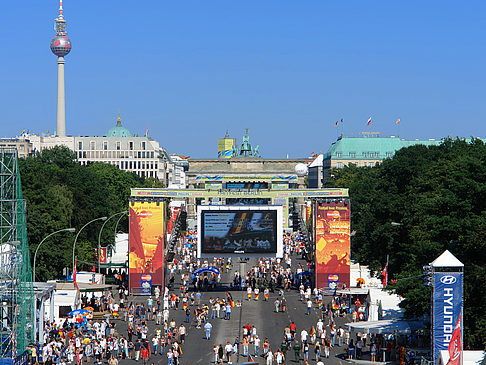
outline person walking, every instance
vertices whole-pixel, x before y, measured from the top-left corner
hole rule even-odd
[[[297,340],[296,340],[293,346],[294,354],[295,358],[295,362],[300,362],[300,356],[301,346]]]
[[[206,338],[208,340],[210,340],[211,334],[212,324],[208,321],[204,326]]]

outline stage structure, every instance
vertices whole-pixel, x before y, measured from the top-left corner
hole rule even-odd
[[[282,206],[198,206],[198,239],[197,254],[198,258],[211,257],[232,257],[236,256],[245,257],[283,257],[283,243]]]
[[[17,150],[13,149],[0,149],[0,294],[2,299],[0,309],[0,359],[14,359],[25,351],[26,347],[34,340],[34,302],[35,298],[33,289],[31,268],[26,226],[25,203],[22,193],[20,174],[18,169]]]

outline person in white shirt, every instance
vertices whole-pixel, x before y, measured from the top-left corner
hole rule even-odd
[[[227,359],[228,364],[232,364],[231,360],[231,356],[233,351],[233,347],[230,342],[231,341],[227,341],[227,343],[225,347],[225,351]]]
[[[301,342],[303,343],[307,343],[308,332],[304,329],[301,332]]]
[[[273,361],[273,354],[271,350],[269,349],[268,353],[267,351],[266,360],[266,364],[268,365],[272,365]]]

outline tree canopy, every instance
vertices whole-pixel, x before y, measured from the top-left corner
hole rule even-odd
[[[162,183],[149,178],[145,180],[134,173],[123,171],[113,165],[102,163],[93,163],[83,166],[76,162],[76,155],[66,147],[57,147],[39,152],[34,156],[19,160],[23,194],[27,207],[27,229],[32,260],[38,244],[48,235],[58,230],[72,227],[76,229],[76,233],[63,232],[52,236],[45,241],[39,250],[36,261],[36,280],[59,278],[65,266],[72,270],[72,251],[75,235],[83,225],[92,220],[103,216],[110,217],[116,213],[128,210],[130,188],[162,186]],[[98,236],[103,222],[99,221],[91,224],[81,231],[75,248],[79,268],[89,269],[96,260],[94,251],[98,246]],[[120,214],[107,222],[102,232],[101,246],[113,245],[115,234],[114,230]],[[120,219],[118,230],[128,232],[128,216],[126,215]]]
[[[407,316],[414,318],[430,312],[430,288],[424,286],[422,276],[423,266],[427,265],[447,249],[463,262],[465,274],[464,295],[465,345],[471,349],[484,349],[486,344],[486,288],[483,284],[486,273],[484,261],[486,254],[486,147],[481,139],[462,140],[445,139],[441,145],[428,147],[419,145],[399,150],[393,157],[374,167],[357,167],[353,166],[333,170],[326,187],[348,187],[351,199],[352,229],[357,232],[352,239],[352,257],[376,271],[383,268],[389,254],[389,274],[396,283],[390,286],[406,299],[401,303]]]

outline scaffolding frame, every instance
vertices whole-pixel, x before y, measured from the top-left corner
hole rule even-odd
[[[35,319],[34,304],[35,298],[32,283],[32,276],[26,226],[25,203],[23,198],[18,163],[17,150],[13,148],[0,148],[0,300],[0,358],[14,358],[23,351],[34,340],[34,323]]]

